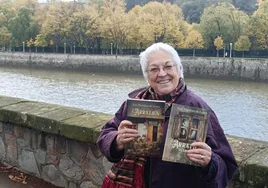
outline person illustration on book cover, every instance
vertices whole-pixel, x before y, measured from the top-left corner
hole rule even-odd
[[[192,130],[190,136],[191,141],[192,140],[196,140],[197,132],[197,130]]]
[[[168,162],[162,160],[162,156],[157,157],[135,156],[125,154],[124,149],[126,144],[131,142],[139,136],[137,130],[128,128],[132,123],[126,119],[126,102],[124,102],[115,114],[115,116],[104,125],[99,136],[97,143],[102,153],[109,161],[114,163],[113,167],[106,175],[102,184],[102,188],[168,188],[172,187],[191,188],[225,188],[230,182],[237,168],[237,164],[235,158],[215,113],[204,100],[188,89],[184,81],[183,68],[180,57],[174,48],[168,44],[160,43],[155,43],[147,48],[145,51],[140,54],[140,63],[143,75],[149,85],[133,91],[128,96],[135,99],[166,100],[166,109],[165,114],[166,120],[163,126],[163,134],[165,138],[171,107],[173,103],[178,104],[206,109],[210,111],[207,134],[205,142],[196,141],[191,144],[191,149],[187,150],[187,157],[192,161],[199,164],[199,167],[194,166]]]
[[[183,117],[181,126],[184,127],[188,127],[189,121],[190,120],[186,117]]]
[[[183,139],[187,138],[187,129],[185,128],[181,128],[180,134],[179,138]]]
[[[197,129],[198,129],[199,121],[199,119],[195,118],[193,118],[192,124],[192,128]]]

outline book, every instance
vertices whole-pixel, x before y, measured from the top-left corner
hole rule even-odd
[[[127,99],[127,117],[126,119],[132,122],[132,126],[127,128],[137,129],[139,136],[125,146],[125,153],[132,155],[141,156],[162,156],[162,149],[164,145],[163,132],[163,125],[165,117],[165,101],[148,100],[134,99]]]
[[[172,162],[198,166],[198,164],[190,161],[186,154],[187,150],[191,149],[191,144],[196,141],[201,141],[205,142],[207,131],[209,115],[209,110],[204,109],[200,108],[185,106],[177,104],[172,104],[171,112],[168,125],[163,154],[162,156],[162,160]]]

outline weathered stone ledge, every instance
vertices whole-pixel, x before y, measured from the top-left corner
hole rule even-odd
[[[102,180],[110,165],[100,152],[96,145],[96,140],[99,134],[101,128],[106,121],[112,117],[111,115],[45,103],[29,101],[22,99],[0,96],[0,161],[16,166],[20,169],[52,183],[58,186],[72,188],[100,187]],[[268,186],[268,143],[260,141],[232,136],[227,136],[233,150],[240,168],[229,187],[263,188]]]
[[[98,131],[107,120],[113,116],[106,114],[97,112],[89,111],[67,107],[57,105],[31,101],[27,101],[23,99],[13,98],[0,96],[0,121],[30,128],[48,133],[60,135],[64,136],[68,138],[75,139],[79,141],[95,143],[96,139],[98,136]]]
[[[87,55],[65,54],[53,54],[31,53],[23,53],[15,52],[17,53],[0,52],[0,66],[48,69],[54,69],[82,71],[112,72],[127,74],[141,74],[138,56],[119,56],[101,55]],[[185,75],[189,77],[208,78],[218,79],[241,80],[264,82],[268,83],[268,59],[229,58],[203,57],[181,57]]]

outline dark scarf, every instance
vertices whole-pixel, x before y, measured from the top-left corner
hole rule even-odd
[[[111,169],[105,177],[101,188],[145,188],[144,169],[146,161],[146,157],[125,155],[119,162],[114,164]],[[135,98],[139,99],[162,100],[166,101],[165,110],[169,109],[171,105],[184,91],[186,87],[182,78],[180,78],[178,86],[170,94],[166,95],[158,95],[150,86],[143,91],[137,94]]]

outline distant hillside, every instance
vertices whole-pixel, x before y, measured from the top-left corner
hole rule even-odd
[[[224,2],[230,3],[234,5],[236,7],[250,15],[257,9],[257,0],[166,0],[169,2],[173,4],[177,4],[182,10],[184,14],[185,20],[190,23],[194,23],[192,22],[199,23],[200,21],[200,16],[202,15],[203,11],[205,8],[217,3]],[[149,0],[126,0],[127,7],[127,11],[128,10],[132,9],[135,5],[141,5],[141,6],[151,1]],[[154,0],[159,2],[163,2],[163,0]]]

